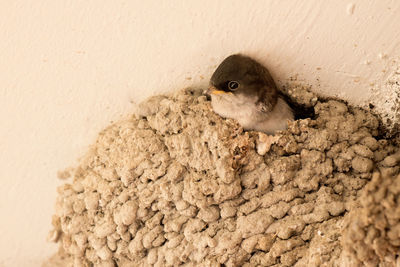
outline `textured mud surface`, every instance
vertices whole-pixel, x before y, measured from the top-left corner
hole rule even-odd
[[[275,136],[269,136],[256,132],[245,132],[232,120],[226,120],[213,113],[206,98],[196,91],[184,90],[169,96],[153,97],[141,105],[140,114],[114,124],[100,133],[98,139],[74,172],[72,181],[60,187],[50,239],[60,243],[60,251],[44,266],[93,266],[217,266],[356,266],[364,264],[390,266],[399,261],[400,237],[400,180],[398,162],[400,158],[396,147],[391,141],[378,138],[378,119],[368,112],[337,101],[319,101],[317,97],[300,87],[292,87],[288,93],[298,102],[315,108],[315,118],[296,121],[290,124],[289,129]]]
[[[382,175],[375,173],[371,182],[367,184],[360,199],[361,203],[361,207],[350,212],[346,219],[347,223],[343,237],[343,245],[352,265],[357,266],[377,266],[380,264],[383,266],[400,266],[399,252],[400,246],[400,176]],[[397,154],[396,162],[400,159]],[[395,172],[399,171],[397,166]]]

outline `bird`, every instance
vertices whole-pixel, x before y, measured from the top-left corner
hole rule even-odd
[[[235,119],[245,130],[252,130],[267,133],[265,134],[273,135],[278,131],[287,129],[288,121],[294,120],[294,114],[292,109],[286,101],[284,96],[278,89],[268,69],[255,60],[247,56],[240,54],[235,54],[229,56],[222,61],[211,76],[207,93],[211,98],[211,106],[214,112],[225,118]]]

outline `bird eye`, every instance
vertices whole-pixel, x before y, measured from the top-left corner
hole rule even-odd
[[[236,81],[230,81],[228,84],[228,88],[233,91],[239,88],[239,83]]]

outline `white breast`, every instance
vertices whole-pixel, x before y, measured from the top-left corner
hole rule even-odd
[[[272,111],[267,113],[260,110],[260,108],[254,104],[256,100],[252,99],[240,99],[237,97],[232,95],[216,96],[212,95],[212,107],[214,111],[221,116],[227,118],[231,118],[237,120],[242,127],[247,130],[254,130],[264,132],[268,134],[273,134],[279,130],[283,130],[287,128],[287,120],[293,120],[294,117],[291,109],[283,99],[279,98],[278,99],[277,103]]]

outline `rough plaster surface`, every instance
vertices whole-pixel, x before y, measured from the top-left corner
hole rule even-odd
[[[400,222],[397,201],[399,195],[399,148],[393,143],[378,136],[378,120],[370,112],[335,101],[321,101],[300,87],[293,87],[290,91],[299,96],[315,109],[315,118],[291,122],[287,131],[271,136],[256,132],[245,132],[234,120],[225,120],[212,112],[209,101],[199,91],[187,90],[178,91],[171,96],[156,96],[140,105],[139,114],[120,121],[105,129],[74,171],[72,180],[59,187],[56,207],[50,239],[60,243],[60,251],[44,266],[55,266],[58,261],[63,266],[205,266],[317,266],[353,266],[357,263],[372,264],[385,263],[394,265],[398,261],[400,244]],[[384,180],[376,173],[371,183],[373,170],[384,173]]]
[[[378,1],[254,1],[250,4],[239,1],[86,1],[82,2],[17,0],[0,2],[0,10],[0,161],[1,166],[0,209],[4,215],[0,223],[0,263],[9,266],[37,265],[44,256],[51,252],[51,246],[44,242],[55,197],[54,188],[58,183],[54,178],[56,172],[73,161],[95,137],[98,131],[121,114],[131,111],[131,102],[138,102],[153,93],[193,85],[204,86],[218,62],[233,52],[243,52],[258,59],[268,67],[280,86],[291,77],[312,85],[314,90],[330,95],[337,94],[358,104],[373,102],[377,109],[393,120],[399,78],[395,71],[399,58],[399,2],[386,0]]]

